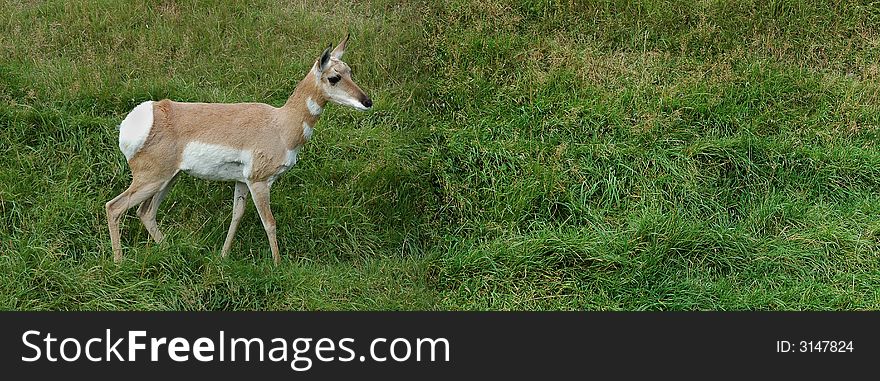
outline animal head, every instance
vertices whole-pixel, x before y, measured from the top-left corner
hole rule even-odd
[[[341,60],[346,48],[350,35],[349,33],[331,52],[331,46],[327,47],[315,63],[312,70],[315,76],[318,88],[326,99],[334,103],[352,107],[361,111],[369,110],[372,106],[372,101],[353,80],[351,67]]]

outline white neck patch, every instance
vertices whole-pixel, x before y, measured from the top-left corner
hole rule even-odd
[[[311,115],[316,116],[320,115],[322,112],[322,107],[317,104],[310,96],[308,99],[307,97],[307,107]]]
[[[303,127],[303,135],[305,139],[306,140],[310,140],[313,134],[313,129],[308,123],[304,121],[302,125]]]

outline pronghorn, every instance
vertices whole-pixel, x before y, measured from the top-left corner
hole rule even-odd
[[[308,75],[300,81],[286,103],[280,108],[260,103],[183,103],[167,100],[143,102],[130,111],[120,124],[119,146],[126,158],[132,174],[132,182],[126,190],[105,204],[114,258],[118,263],[122,257],[119,228],[120,217],[131,207],[140,205],[136,213],[154,241],[161,242],[163,236],[156,223],[156,210],[180,171],[208,180],[235,181],[232,219],[221,253],[225,257],[229,252],[237,227],[245,208],[247,194],[251,195],[267,235],[275,264],[281,261],[276,239],[276,223],[270,208],[270,188],[274,181],[296,163],[299,150],[311,137],[316,123],[325,105],[329,101],[364,111],[372,108],[372,101],[352,80],[350,67],[341,60],[349,39],[347,35],[333,50],[328,46],[313,65]]]

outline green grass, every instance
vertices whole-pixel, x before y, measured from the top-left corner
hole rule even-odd
[[[0,310],[880,310],[880,3],[873,1],[582,1],[327,1],[319,7],[301,1],[165,1],[126,3],[107,1],[4,2],[0,16]],[[368,114],[330,105],[296,166],[273,186],[273,206],[284,261],[275,268],[257,214],[249,204],[229,258],[218,257],[231,215],[232,185],[182,177],[159,211],[159,225],[168,238],[154,245],[131,210],[123,220],[124,263],[113,264],[103,204],[126,188],[131,177],[117,146],[117,125],[133,106],[147,99],[218,102],[257,101],[280,106],[323,48],[349,31],[353,34],[345,59],[376,104]]]

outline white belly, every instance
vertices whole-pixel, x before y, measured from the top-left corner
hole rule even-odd
[[[185,146],[180,166],[181,170],[196,177],[212,180],[231,181],[246,181],[250,175],[253,165],[252,152],[248,151],[235,149],[229,147],[198,142],[191,142]]]

